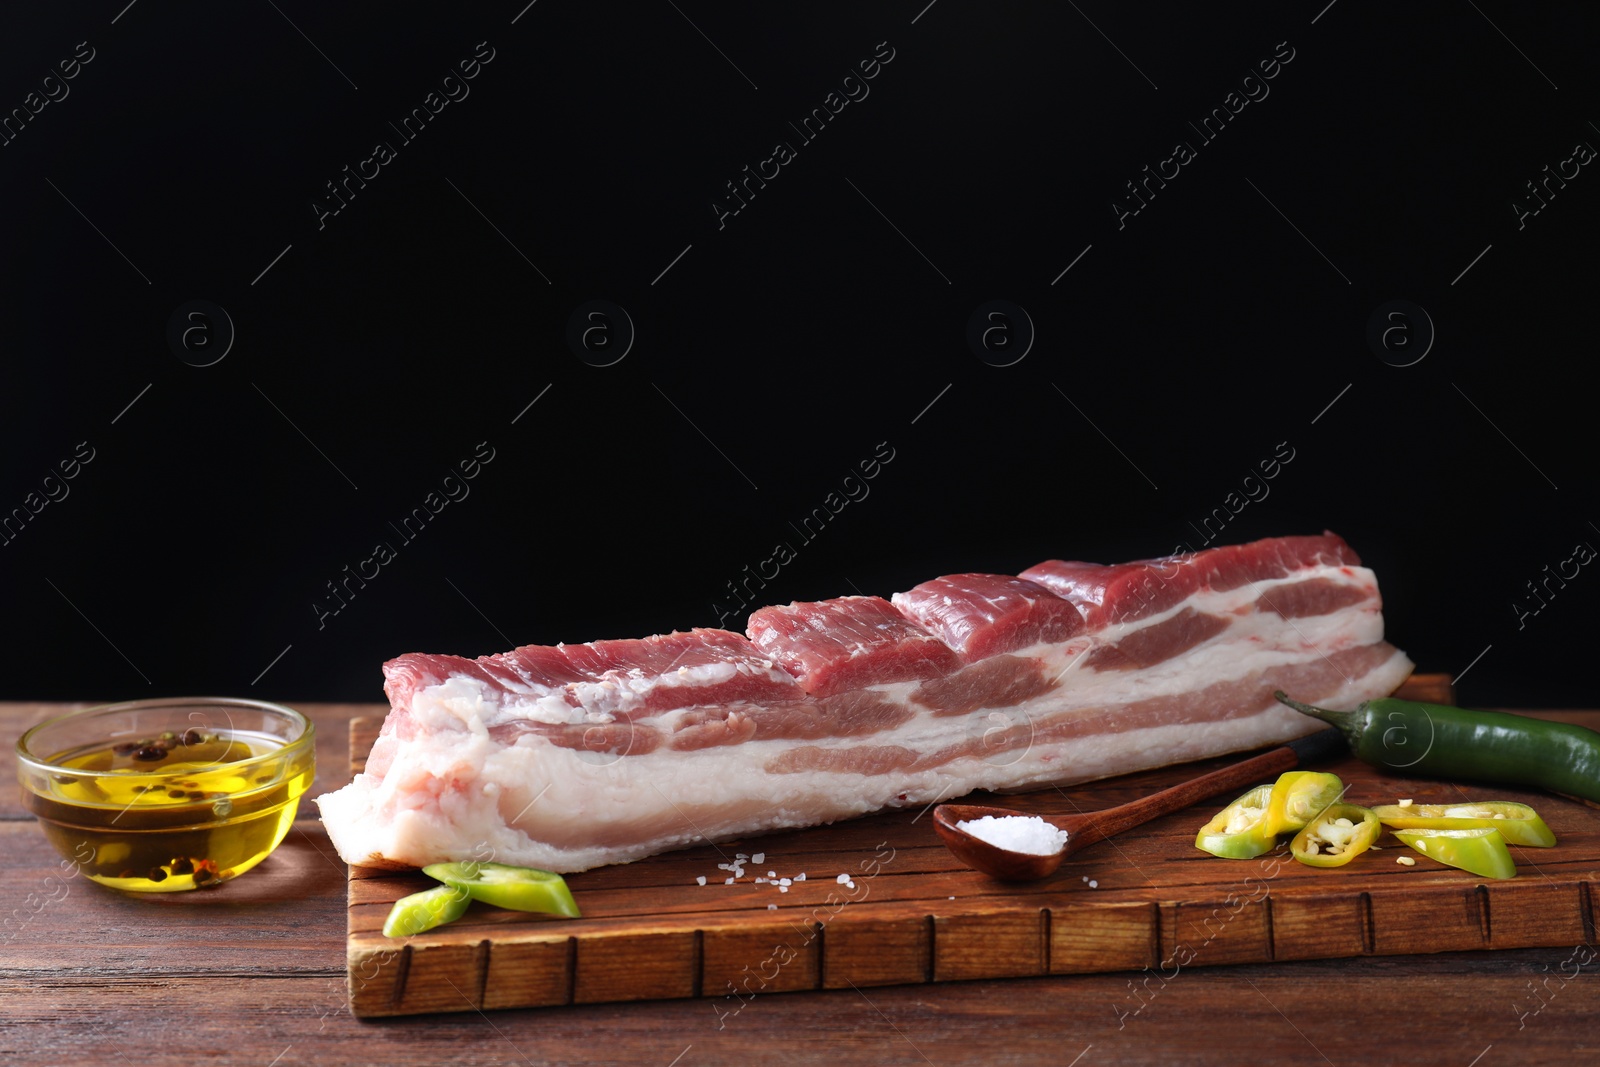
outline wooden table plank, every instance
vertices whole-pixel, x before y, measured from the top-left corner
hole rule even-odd
[[[0,973],[0,1053],[20,1064],[130,1063],[185,1067],[200,1063],[245,1064],[383,1064],[389,1067],[497,1064],[670,1064],[827,1063],[831,1066],[1069,1064],[1087,1048],[1079,1067],[1116,1063],[1134,1065],[1376,1062],[1465,1067],[1492,1048],[1479,1067],[1500,1063],[1562,1065],[1592,1061],[1600,1025],[1600,978],[1593,964],[1566,982],[1554,977],[1571,950],[1526,950],[1370,961],[1356,969],[1346,961],[974,982],[731,998],[408,1017],[364,1024],[345,1013],[342,982],[335,976],[239,979],[197,977],[22,979]]]
[[[39,827],[31,821],[0,822],[0,899],[8,903],[0,915],[0,973],[126,975],[170,975],[321,972],[331,965],[344,967],[345,872],[319,822],[300,820],[270,858],[244,876],[211,889],[180,893],[134,894],[108,889],[62,867]]]

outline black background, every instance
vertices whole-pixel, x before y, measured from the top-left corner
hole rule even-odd
[[[1600,180],[1586,167],[1520,227],[1512,202],[1581,141],[1596,145],[1592,13],[1494,3],[1177,5],[904,3],[753,6],[695,0],[616,6],[549,0],[459,6],[114,2],[9,12],[0,45],[0,110],[9,115],[84,40],[95,56],[0,152],[0,432],[5,446],[0,510],[25,509],[0,546],[8,698],[100,700],[204,692],[293,700],[380,700],[380,662],[408,650],[464,653],[715,625],[733,582],[786,541],[797,554],[760,593],[761,603],[894,591],[951,570],[1016,571],[1049,557],[1121,561],[1203,542],[1198,526],[1286,441],[1294,457],[1217,540],[1336,530],[1380,576],[1390,637],[1424,669],[1463,673],[1462,699],[1486,705],[1593,704],[1590,626],[1600,582],[1586,567],[1534,615],[1526,585],[1599,538],[1592,442],[1592,253]],[[568,349],[568,316],[592,298],[625,307],[637,337],[620,363],[596,368]],[[968,316],[995,298],[1025,307],[1037,338],[1020,363],[992,367],[967,346]],[[1425,307],[1437,337],[1420,363],[1393,367],[1366,344],[1368,317],[1396,298]],[[167,344],[168,317],[197,298],[225,308],[237,335],[220,363],[192,367]],[[409,144],[392,127],[475,50],[494,58]],[[393,531],[483,441],[495,457],[411,542]],[[811,143],[792,130],[863,60],[892,48],[893,58]],[[883,441],[895,457],[812,541],[794,531]],[[1294,55],[1210,144],[1190,129],[1264,59]],[[1183,139],[1198,156],[1120,227],[1113,202]],[[720,227],[712,203],[782,140],[797,157]],[[382,140],[397,156],[321,225],[314,204]],[[398,553],[334,615],[327,587],[382,541]],[[28,499],[83,441],[95,457],[35,515]]]

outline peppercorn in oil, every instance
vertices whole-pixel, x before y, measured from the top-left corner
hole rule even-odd
[[[81,857],[83,872],[94,881],[120,889],[163,892],[217,885],[259,864],[286,835],[314,772],[310,749],[277,759],[266,758],[284,748],[282,739],[245,730],[189,731],[90,746],[54,755],[50,762],[68,773],[52,775],[47,791],[24,794],[49,838],[64,855]]]

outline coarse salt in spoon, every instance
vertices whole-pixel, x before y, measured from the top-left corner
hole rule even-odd
[[[958,828],[995,846],[1009,851],[1034,855],[1052,856],[1062,851],[1068,840],[1068,832],[1060,829],[1038,816],[1017,814],[1003,816],[985,815],[973,820],[964,820],[957,823]]]

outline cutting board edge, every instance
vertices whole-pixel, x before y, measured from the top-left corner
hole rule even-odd
[[[982,979],[1052,976],[1128,971],[1165,981],[1187,967],[1520,948],[1557,948],[1596,943],[1595,882],[1585,879],[1567,882],[1474,882],[1254,899],[1191,899],[1098,903],[1061,898],[1034,908],[928,909],[887,922],[845,920],[808,924],[756,916],[713,924],[667,923],[589,933],[531,931],[468,943],[428,942],[425,935],[394,946],[379,935],[353,935],[348,948],[350,1007],[360,1017],[676,998],[725,999],[729,1011],[756,993]],[[912,952],[889,959],[882,950],[885,939]],[[1553,913],[1550,896],[1566,898]]]

